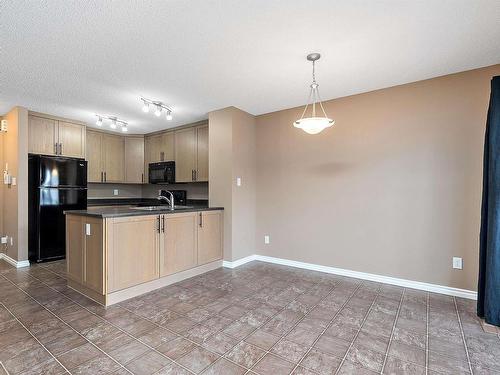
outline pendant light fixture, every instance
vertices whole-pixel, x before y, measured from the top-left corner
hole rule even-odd
[[[312,53],[307,56],[307,60],[312,62],[312,82],[310,86],[310,92],[308,100],[303,112],[301,118],[293,123],[294,127],[299,128],[310,134],[317,134],[324,130],[325,128],[330,127],[334,124],[334,120],[328,118],[322,104],[319,92],[319,86],[316,81],[315,74],[315,62],[322,56],[318,53]],[[306,118],[308,108],[311,104],[311,116]],[[318,104],[321,111],[317,117],[317,106]]]

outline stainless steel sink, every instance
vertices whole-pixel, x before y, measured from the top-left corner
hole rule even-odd
[[[136,207],[132,207],[130,208],[136,210],[149,211],[167,211],[171,210],[170,206],[162,205],[164,206],[150,206]],[[176,205],[175,207],[174,205],[174,210],[191,209],[194,207],[192,206],[182,206]]]

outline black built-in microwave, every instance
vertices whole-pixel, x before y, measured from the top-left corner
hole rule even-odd
[[[175,161],[163,161],[165,162],[149,163],[149,183],[154,184],[166,184],[175,183]]]

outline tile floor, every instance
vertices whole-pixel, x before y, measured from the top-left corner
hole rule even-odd
[[[68,288],[65,279],[65,266],[63,262],[50,263],[17,270],[0,260],[0,362],[0,374],[156,374],[269,374],[274,375],[361,374],[500,374],[500,337],[483,332],[472,301],[338,276],[257,262],[253,262],[234,270],[221,269],[202,275],[105,309]]]

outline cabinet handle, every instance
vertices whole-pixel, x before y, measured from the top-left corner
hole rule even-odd
[[[164,161],[165,156],[164,152],[160,152],[160,161]]]
[[[162,222],[162,232],[165,233],[165,217],[163,214],[161,218]]]
[[[54,143],[54,153],[56,156],[58,152],[57,143]]]
[[[101,182],[104,182],[103,173],[101,170]]]
[[[107,172],[104,172],[104,182],[107,182]]]
[[[156,230],[157,228],[157,233],[160,233],[160,216],[157,216],[157,226]]]
[[[144,183],[144,173],[142,173],[141,182]]]
[[[62,155],[62,147],[63,147],[62,143],[59,143],[59,155]]]
[[[200,212],[199,215],[199,225],[202,229],[203,225],[203,221],[202,212]]]
[[[194,170],[192,170],[192,181],[194,181]]]
[[[194,170],[194,175],[195,179],[193,180],[197,181],[197,170]]]

